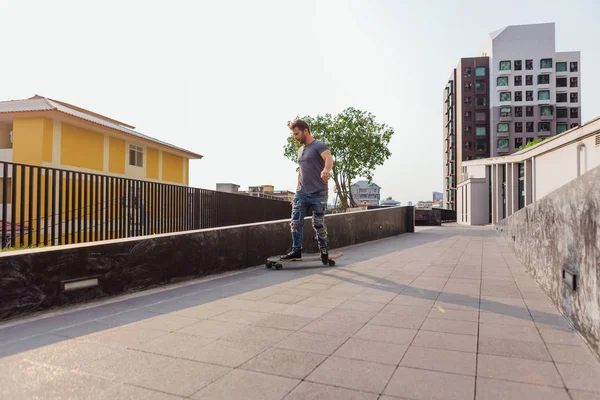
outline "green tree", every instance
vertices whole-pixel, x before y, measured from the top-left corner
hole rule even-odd
[[[334,116],[330,114],[302,117],[309,125],[312,136],[322,141],[328,145],[334,159],[334,165],[332,176],[335,186],[335,191],[339,197],[341,209],[357,206],[351,192],[352,181],[357,177],[366,177],[368,181],[372,181],[373,171],[376,167],[383,164],[391,155],[388,145],[394,132],[392,128],[384,124],[377,123],[373,114],[350,107],[344,110],[339,114]],[[284,148],[284,156],[297,164],[297,154],[300,144],[290,135]]]
[[[545,138],[539,138],[535,140],[530,142],[525,145],[522,145],[519,147],[519,151],[530,147],[535,145],[545,140]]]

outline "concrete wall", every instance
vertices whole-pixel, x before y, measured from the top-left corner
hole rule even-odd
[[[513,247],[516,254],[536,281],[550,297],[554,303],[574,325],[589,343],[595,352],[600,356],[600,187],[600,166],[587,173],[540,200],[519,211],[498,224],[502,234]],[[571,284],[562,278],[563,269],[577,275],[577,289],[573,292]]]
[[[0,253],[0,320],[23,314],[176,282],[185,279],[194,278],[263,264],[269,256],[286,253],[291,245],[291,234],[288,220],[233,226],[221,228],[83,244]],[[327,215],[325,219],[328,229],[331,249],[384,238],[408,232],[414,232],[414,207],[393,207],[345,214]],[[317,252],[317,247],[309,217],[304,224],[304,252]],[[70,281],[79,281],[85,279],[98,279],[98,284],[91,287],[68,291],[63,290],[64,285]],[[344,265],[343,256],[337,263]]]
[[[437,226],[441,226],[442,222],[442,209],[415,209],[414,213],[415,215],[415,225]]]

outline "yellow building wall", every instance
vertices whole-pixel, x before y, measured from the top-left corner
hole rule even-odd
[[[101,171],[103,170],[104,152],[104,135],[86,129],[63,123],[61,134],[61,164],[65,166],[71,166]]]
[[[185,171],[185,182],[182,182],[186,185],[189,185],[189,159],[183,159]]]
[[[147,147],[146,166],[146,178],[158,180],[159,176],[159,152],[158,150]]]
[[[43,127],[43,141],[42,158],[43,162],[47,162],[52,163],[53,145],[53,121],[49,119],[45,119]]]
[[[43,151],[44,148],[45,118],[26,118],[22,119],[15,119],[13,122],[13,162],[34,165],[42,165],[44,152]]]
[[[126,157],[127,153],[126,148],[126,144],[125,140],[119,139],[111,136],[109,139],[109,172],[117,174],[125,174]]]
[[[179,183],[183,183],[183,163],[184,159],[181,157],[173,155],[169,153],[163,152],[162,155],[162,181],[168,182]]]

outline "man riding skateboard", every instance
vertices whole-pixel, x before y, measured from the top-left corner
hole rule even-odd
[[[333,166],[333,158],[327,145],[321,141],[313,138],[308,125],[304,120],[295,120],[289,127],[295,140],[302,144],[298,152],[299,173],[297,189],[292,204],[291,229],[293,242],[291,251],[280,258],[284,260],[302,259],[303,230],[304,218],[309,207],[312,208],[312,225],[317,235],[317,239],[322,262],[326,265],[328,261],[327,240],[327,232],[324,220],[328,197],[328,184]]]

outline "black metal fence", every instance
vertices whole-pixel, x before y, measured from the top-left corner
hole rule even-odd
[[[442,222],[456,222],[457,220],[457,214],[456,210],[442,209],[441,208],[442,215],[441,213],[441,218]]]
[[[289,202],[169,184],[61,169],[5,162],[0,162],[1,239],[2,248],[18,248],[34,246],[48,246],[87,242],[233,225],[290,218],[291,206]]]

